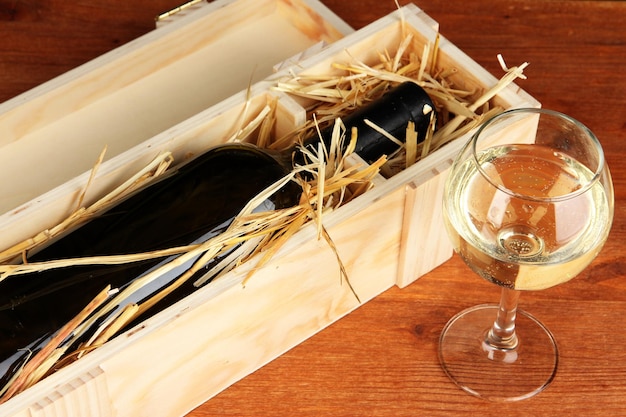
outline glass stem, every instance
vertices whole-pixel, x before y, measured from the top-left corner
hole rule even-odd
[[[492,349],[503,351],[508,351],[515,350],[518,345],[518,339],[515,330],[515,324],[519,295],[519,291],[507,288],[502,288],[501,297],[498,312],[495,320],[491,328],[487,333],[485,340],[485,344]]]

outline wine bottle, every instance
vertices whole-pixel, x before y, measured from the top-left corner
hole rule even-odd
[[[264,189],[293,170],[292,162],[296,147],[277,155],[248,144],[227,144],[215,147],[129,197],[104,213],[64,236],[29,258],[31,262],[39,261],[120,254],[141,253],[204,241],[224,231],[244,206]],[[152,259],[118,265],[70,266],[22,275],[9,277],[0,283],[0,388],[5,385],[11,376],[31,354],[42,348],[54,333],[73,317],[107,285],[121,289],[164,260]],[[409,82],[395,87],[382,97],[342,120],[347,127],[357,126],[358,130],[357,153],[370,162],[393,150],[398,146],[362,122],[366,118],[398,138],[403,139],[408,121],[414,121],[421,139],[425,136],[434,106],[427,94],[416,84]],[[269,210],[298,205],[301,189],[295,182],[289,182],[262,205]],[[150,315],[183,298],[195,290],[193,277],[151,309]],[[174,281],[171,275],[155,285],[163,287]],[[304,143],[309,146],[319,140],[316,135]],[[321,134],[323,141],[330,141],[329,130]],[[173,272],[174,277],[184,271],[181,267]],[[151,294],[139,294],[137,302]],[[206,271],[199,271],[196,275],[201,276]]]

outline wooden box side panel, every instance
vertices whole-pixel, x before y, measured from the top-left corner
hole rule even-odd
[[[445,262],[452,256],[452,246],[447,237],[443,226],[442,211],[443,190],[448,170],[440,172],[436,169],[432,170],[433,177],[429,180],[421,183],[412,182],[406,185],[406,195],[402,240],[402,245],[400,249],[400,263],[396,283],[401,289]]]
[[[269,264],[259,270],[242,287],[242,281],[254,264],[249,263],[149,320],[138,329],[117,339],[55,374],[0,407],[1,415],[16,416],[26,408],[36,412],[45,403],[50,413],[46,417],[68,417],[63,407],[88,402],[94,404],[107,403],[113,417],[129,417],[163,415],[180,416],[355,309],[360,305],[351,289],[341,278],[336,255],[340,256],[356,293],[364,303],[394,285],[398,262],[404,204],[404,190],[400,189],[355,213],[352,208],[338,215],[347,221],[329,221],[328,231],[337,249],[336,254],[325,241],[316,239],[313,225],[300,231]],[[98,382],[105,382],[97,399],[88,398],[85,390],[70,390],[65,382],[88,378],[96,368],[104,372]],[[54,408],[48,400],[57,397],[58,392],[67,392],[68,396]],[[361,239],[365,233],[370,239]]]

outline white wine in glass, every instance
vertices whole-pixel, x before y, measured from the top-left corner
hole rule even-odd
[[[542,109],[526,108],[507,111],[485,122],[462,150],[454,162],[445,187],[443,204],[447,230],[456,252],[476,274],[503,288],[499,305],[479,305],[461,312],[452,318],[445,327],[440,338],[439,357],[444,370],[459,387],[476,396],[493,401],[513,401],[528,398],[542,391],[555,377],[558,361],[558,350],[554,338],[548,329],[530,314],[517,309],[520,290],[542,290],[570,280],[586,268],[600,251],[609,233],[613,216],[613,187],[600,143],[591,131],[579,122],[561,113]]]

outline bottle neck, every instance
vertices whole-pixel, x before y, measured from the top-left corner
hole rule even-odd
[[[368,163],[372,163],[384,155],[389,155],[398,149],[399,145],[372,127],[370,123],[386,132],[402,142],[406,141],[406,129],[409,121],[413,122],[417,133],[418,143],[423,141],[430,127],[431,118],[435,116],[435,106],[426,92],[418,84],[411,82],[405,82],[395,87],[379,98],[353,112],[342,119],[346,129],[346,134],[350,136],[352,127],[357,128],[357,141],[355,152]],[[328,149],[332,141],[333,124],[322,131],[320,135],[316,134],[304,140],[302,145],[315,149],[321,138]],[[299,151],[294,156],[294,162],[299,163],[303,157]]]

